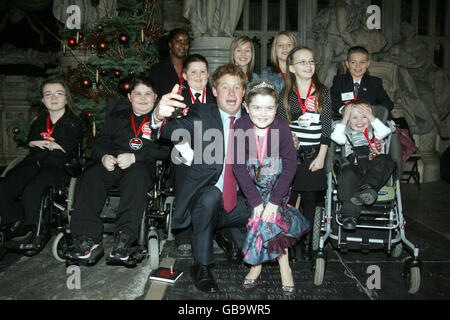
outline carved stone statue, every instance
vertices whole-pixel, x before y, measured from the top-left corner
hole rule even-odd
[[[450,111],[450,86],[448,78],[445,71],[435,65],[432,61],[426,44],[415,37],[415,33],[413,27],[407,23],[402,23],[400,31],[403,38],[400,42],[392,46],[387,55],[385,55],[384,60],[391,61],[399,65],[400,69],[399,76],[399,93],[401,96],[403,107],[408,109],[408,113],[415,115],[414,119],[410,119],[409,124],[413,133],[420,134],[424,134],[430,132],[436,125],[441,138],[448,138],[449,134],[448,129],[445,125],[444,120],[448,119],[448,115]]]
[[[315,43],[315,52],[320,63],[319,72],[319,77],[325,85],[331,86],[334,75],[345,71],[344,61],[345,61],[348,48],[355,46],[363,46],[371,53],[380,52],[387,43],[385,36],[378,30],[369,30],[366,25],[367,17],[367,8],[371,2],[367,0],[338,0],[333,4],[332,2],[329,7],[319,12],[313,20],[313,28]]]
[[[234,32],[238,23],[244,4],[244,0],[231,0],[227,1],[213,0],[185,0],[183,12],[183,16],[191,22],[191,28],[195,38],[207,36],[208,37],[233,37]]]

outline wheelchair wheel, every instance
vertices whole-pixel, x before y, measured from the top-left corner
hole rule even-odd
[[[321,233],[321,228],[323,216],[323,212],[324,208],[320,207],[316,207],[314,219],[312,229],[312,248],[313,252],[319,250],[320,237]]]
[[[153,270],[157,269],[159,266],[159,242],[157,238],[153,237],[150,237],[148,241],[148,251],[149,255],[148,257],[149,261],[148,261],[151,268]]]
[[[60,262],[65,262],[66,260],[65,258],[71,244],[72,244],[72,240],[69,234],[65,234],[64,232],[59,232],[56,236],[53,242],[52,249],[52,253],[55,259]]]
[[[413,260],[412,257],[406,257],[408,258],[404,259],[402,269],[403,267],[402,274],[405,282],[408,289],[408,293],[414,294],[417,293],[420,287],[421,280],[419,263],[418,265],[417,260]]]
[[[321,257],[317,258],[316,258],[315,262],[314,271],[314,285],[319,286],[323,283],[325,268],[325,259]]]
[[[166,217],[164,225],[164,231],[166,235],[167,233],[167,240],[172,241],[170,240],[175,240],[171,230],[171,222],[172,214],[174,210],[174,205],[175,197],[173,196],[168,196],[165,201],[164,206],[166,213]]]

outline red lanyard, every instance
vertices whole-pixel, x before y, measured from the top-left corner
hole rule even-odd
[[[278,67],[278,68],[280,72],[284,82],[285,82],[285,76],[280,67]]]
[[[306,107],[303,105],[302,100],[299,93],[298,89],[296,87],[296,92],[298,99],[299,102],[303,113],[304,115],[306,112]],[[307,95],[305,99],[305,104],[306,102],[306,98],[307,100],[310,95],[312,88],[312,83],[311,81]]]
[[[260,148],[259,140],[258,135],[257,135],[255,126],[253,125],[254,132],[256,141],[257,153],[258,161],[261,167],[263,161],[264,155],[266,151],[267,145],[267,141],[268,131],[269,127],[266,128],[266,131],[265,136],[263,142],[262,151]]]
[[[148,117],[147,115],[141,123],[137,132],[136,133],[134,118],[133,114],[131,114],[131,121],[132,125],[135,135],[136,139],[137,138],[140,132],[141,131],[144,124],[148,118]]]
[[[202,104],[205,103],[205,99],[206,93],[205,95],[206,91],[206,88],[204,88],[202,94],[202,102],[201,102]],[[189,91],[192,101],[193,104],[197,103],[196,102],[194,97],[191,91],[190,87],[189,86]]]
[[[368,132],[367,127],[364,131],[364,135],[366,139],[369,143],[369,145],[373,153],[375,153],[375,151],[373,147],[371,142],[370,141],[369,137],[368,136]]]
[[[52,136],[52,134],[56,125],[56,124],[59,120],[60,118],[61,120],[61,117],[57,120],[51,129],[50,128],[50,116],[48,116],[47,121],[47,134],[48,132],[49,136]]]

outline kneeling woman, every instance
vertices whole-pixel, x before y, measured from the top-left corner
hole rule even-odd
[[[73,111],[70,91],[62,81],[46,81],[41,87],[42,101],[43,105],[42,109],[32,121],[28,139],[29,154],[22,161],[6,174],[5,178],[0,181],[0,212],[2,231],[8,239],[20,234],[24,225],[36,226],[39,218],[41,199],[45,190],[50,186],[55,185],[67,184],[71,177],[64,171],[64,164],[72,158],[82,140],[83,132],[81,122]],[[48,230],[44,226],[41,230],[39,241],[43,244],[49,238]],[[28,253],[30,255],[38,251]]]

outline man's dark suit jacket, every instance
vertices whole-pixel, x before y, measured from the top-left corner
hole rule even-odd
[[[372,105],[384,105],[390,112],[393,108],[393,103],[384,89],[380,78],[365,74],[362,79],[359,89],[357,98],[367,101]],[[353,80],[351,74],[347,72],[345,75],[336,75],[333,80],[333,84],[330,91],[331,95],[333,111],[338,114],[340,108],[345,104],[341,96],[342,93],[353,92],[354,89],[353,84]]]
[[[191,223],[190,208],[190,203],[193,198],[202,188],[215,185],[220,177],[223,168],[224,150],[223,124],[217,104],[195,104],[190,107],[188,115],[184,117],[169,120],[161,132],[160,138],[167,139],[171,139],[172,132],[176,129],[182,128],[189,132],[191,139],[191,145],[194,151],[194,161],[188,169],[185,174],[181,189],[177,193],[178,197],[174,214],[172,218],[172,227],[175,229],[187,227]],[[212,138],[208,139],[203,138],[206,131],[214,128],[217,135]],[[212,163],[206,163],[204,157],[204,151],[207,155],[211,154],[217,160]],[[201,157],[201,163],[196,163],[196,157]],[[214,142],[218,143],[216,149],[213,148]]]

